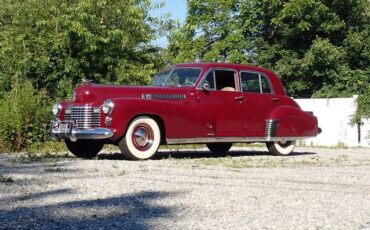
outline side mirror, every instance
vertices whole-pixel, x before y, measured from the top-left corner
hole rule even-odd
[[[205,82],[204,84],[203,82],[202,88],[204,91],[208,91],[209,89],[209,84]]]

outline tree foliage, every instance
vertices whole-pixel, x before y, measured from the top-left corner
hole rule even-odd
[[[188,16],[185,24],[172,33],[168,50],[170,59],[174,62],[191,61],[198,59],[205,61],[221,61],[253,64],[270,68],[280,75],[287,89],[289,95],[296,97],[327,97],[350,96],[354,94],[367,95],[369,90],[368,86],[370,81],[370,2],[366,0],[341,0],[337,1],[323,0],[229,0],[225,1],[215,0],[188,0]]]
[[[152,8],[161,7],[161,4],[153,5],[150,0],[51,0],[24,0],[20,1],[6,0],[0,0],[0,148],[19,151],[32,145],[44,142],[47,137],[47,127],[51,117],[50,106],[50,99],[71,97],[73,88],[85,77],[99,83],[143,84],[148,83],[152,74],[164,64],[162,56],[163,50],[152,43],[159,32],[163,32],[163,28],[170,28],[171,23],[164,17],[150,17],[149,12]]]
[[[234,0],[205,0],[203,1],[188,1],[188,14],[186,24],[177,30],[173,31],[168,49],[170,59],[174,62],[187,62],[199,59],[206,61],[222,61],[237,62],[241,63],[249,61],[247,53],[251,47],[247,40],[245,40],[242,28],[240,26],[240,21],[234,17],[238,12],[239,4]]]
[[[160,49],[150,44],[156,37],[158,23],[164,21],[149,16],[149,11],[152,7],[150,0],[98,0],[94,1],[86,0],[61,0],[57,1],[49,0],[26,0],[22,1],[0,0],[0,92],[7,92],[11,87],[11,81],[29,79],[37,89],[46,88],[48,93],[53,96],[62,97],[72,93],[72,88],[84,78],[88,78],[103,83],[141,84],[149,82],[149,77],[162,63],[159,53]]]

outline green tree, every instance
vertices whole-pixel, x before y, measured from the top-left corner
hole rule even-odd
[[[248,55],[245,54],[250,48],[249,44],[244,38],[242,29],[239,25],[240,21],[235,19],[235,14],[237,14],[239,6],[238,1],[234,0],[193,0],[188,2],[188,15],[185,25],[180,26],[178,29],[173,31],[169,39],[169,44],[168,49],[169,57],[172,62],[188,62],[193,61],[199,58],[204,61],[220,61],[237,62],[241,63],[248,62]]]
[[[158,27],[164,21],[149,16],[149,11],[154,7],[149,0],[98,0],[94,1],[86,0],[75,1],[63,0],[26,0],[22,1],[0,0],[0,92],[10,91],[12,81],[16,79],[29,79],[37,89],[46,88],[50,96],[63,97],[72,93],[72,88],[84,78],[92,79],[97,82],[106,83],[138,84],[149,83],[149,77],[162,64],[160,48],[153,46],[152,41],[156,38]]]
[[[363,82],[369,82],[369,76],[366,72],[370,62],[370,57],[365,53],[370,47],[369,36],[365,36],[369,33],[370,14],[368,14],[369,2],[365,0],[344,1],[308,0],[284,1],[277,0],[273,1],[259,1],[249,5],[243,4],[242,14],[246,17],[253,11],[248,27],[253,29],[248,31],[256,31],[245,35],[255,41],[257,53],[255,63],[275,70],[282,78],[290,95],[298,97],[305,97],[318,96],[322,97],[347,96],[364,92],[365,88]],[[354,55],[354,47],[365,51]],[[358,47],[359,41],[364,43]]]
[[[253,64],[271,69],[279,74],[290,96],[299,97],[331,97],[359,95],[359,104],[364,105],[365,110],[370,116],[370,104],[366,104],[369,100],[364,98],[369,94],[370,70],[370,2],[366,0],[340,0],[336,1],[326,0],[232,0],[225,1],[212,0],[188,0],[188,16],[185,24],[181,26],[172,33],[167,56],[174,62],[199,60],[206,61],[221,61]]]

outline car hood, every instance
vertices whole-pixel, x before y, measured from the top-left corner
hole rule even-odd
[[[149,95],[171,95],[186,94],[191,87],[166,87],[144,86],[127,86],[113,85],[91,84],[87,84],[76,87],[75,92],[75,98],[73,102],[75,104],[81,104],[98,105],[102,104],[104,100],[108,99],[125,97],[128,98],[141,98],[145,97]]]

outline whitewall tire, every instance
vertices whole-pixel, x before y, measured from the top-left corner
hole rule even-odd
[[[293,152],[293,151],[295,147],[295,141],[289,141],[283,142],[277,141],[275,142],[267,142],[266,145],[268,149],[271,154],[284,156],[288,155]]]
[[[155,120],[149,117],[145,116],[141,116],[134,119],[130,124],[128,128],[125,136],[119,143],[119,147],[121,151],[128,159],[135,160],[145,160],[151,158],[157,151],[159,147],[161,140],[161,134],[159,126]]]

